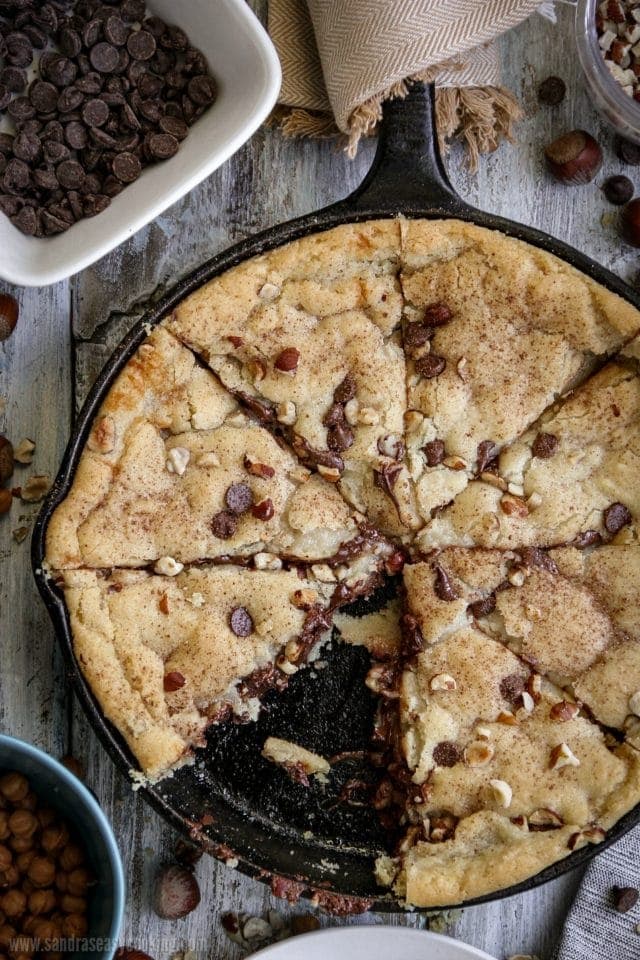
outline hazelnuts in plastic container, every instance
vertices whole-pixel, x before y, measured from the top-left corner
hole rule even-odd
[[[88,898],[95,880],[85,861],[85,853],[65,819],[32,790],[29,780],[17,771],[0,771],[0,921],[0,952],[14,957],[16,937],[28,938],[32,950],[21,944],[20,955],[29,956],[38,952],[42,941],[49,941],[45,954],[48,960],[55,960],[63,955],[64,941],[86,937],[88,933]],[[61,941],[61,950],[56,950],[56,941]]]

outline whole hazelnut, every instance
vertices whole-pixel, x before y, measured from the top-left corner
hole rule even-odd
[[[640,247],[640,198],[636,198],[628,203],[622,210],[620,226],[621,235],[626,242],[635,247]]]
[[[32,812],[22,809],[18,809],[13,812],[9,818],[9,827],[11,831],[15,836],[28,837],[32,836],[38,828],[38,821]]]
[[[7,339],[14,330],[18,320],[19,314],[19,306],[17,300],[12,296],[8,294],[0,294],[0,341]]]
[[[0,484],[6,483],[12,475],[14,471],[14,453],[12,443],[5,437],[0,434]]]
[[[13,835],[8,839],[8,844],[13,851],[18,854],[32,849],[34,845],[35,840],[33,836],[19,836]]]
[[[15,928],[8,924],[3,924],[0,928],[0,947],[6,950],[9,948],[11,942],[17,935]]]
[[[32,860],[27,873],[29,880],[37,887],[45,887],[51,885],[54,881],[56,873],[55,864],[53,860],[48,857],[38,855]]]
[[[19,809],[33,812],[37,809],[38,803],[38,797],[33,791],[29,791],[24,797],[15,804]]]
[[[601,166],[603,157],[601,148],[595,139],[586,131],[576,130],[565,134],[554,141],[545,149],[545,156],[549,170],[558,181],[570,185],[575,185],[589,183],[594,178]]]
[[[62,928],[63,936],[69,938],[81,938],[87,935],[88,929],[88,923],[87,919],[83,914],[77,913],[70,913],[62,920]]]
[[[54,823],[43,830],[41,838],[41,847],[45,852],[53,854],[63,850],[68,842],[69,836],[68,829],[64,824]]]
[[[84,898],[67,894],[63,894],[59,900],[60,907],[64,913],[78,913],[82,914],[86,912],[87,908],[87,900]]]
[[[10,834],[10,830],[8,824],[9,813],[5,811],[0,811],[0,840],[5,840]]]
[[[36,855],[36,849],[33,849],[20,853],[16,857],[15,864],[18,870],[22,875],[27,873],[33,859]]]
[[[85,867],[78,867],[71,871],[68,876],[67,892],[75,896],[84,896],[88,890],[94,883],[93,874]]]
[[[20,875],[17,866],[13,865],[0,873],[0,888],[5,889],[15,886],[20,881]]]
[[[29,895],[27,904],[29,912],[34,915],[46,914],[52,912],[56,905],[56,897],[55,892],[51,889],[37,889]]]
[[[0,791],[10,802],[15,804],[24,799],[29,791],[29,784],[27,778],[17,772],[10,772],[0,777]]]
[[[59,925],[53,920],[46,918],[40,918],[33,926],[32,934],[35,938],[43,940],[52,940],[58,938],[60,931]]]
[[[38,820],[40,827],[44,829],[54,823],[57,815],[53,809],[48,807],[40,807],[34,812]]]
[[[3,843],[0,847],[0,871],[6,870],[11,866],[13,859],[12,853]]]
[[[62,869],[66,871],[70,871],[84,864],[84,854],[81,848],[76,843],[68,843],[62,851],[59,857],[59,864]]]
[[[0,907],[7,916],[12,919],[23,914],[27,907],[27,897],[25,893],[18,889],[14,888],[4,893],[0,900]]]
[[[8,513],[11,508],[13,498],[11,493],[9,489],[4,488],[0,488],[0,515]]]

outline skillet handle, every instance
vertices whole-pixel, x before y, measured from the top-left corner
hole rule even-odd
[[[374,211],[394,213],[421,214],[429,210],[449,215],[461,210],[465,205],[450,183],[441,158],[435,126],[435,85],[417,82],[412,84],[406,97],[384,102],[378,145],[372,166],[362,184],[340,204],[356,212]]]

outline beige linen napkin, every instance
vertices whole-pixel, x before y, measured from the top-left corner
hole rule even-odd
[[[457,135],[468,144],[471,166],[477,165],[478,154],[494,150],[503,136],[511,139],[513,122],[522,114],[514,96],[501,85],[497,52],[491,41],[520,22],[540,6],[541,0],[270,0],[268,26],[283,66],[283,84],[275,119],[286,135],[329,136],[339,131],[348,136],[348,153],[354,156],[360,137],[373,132],[381,116],[381,104],[386,98],[405,95],[408,80],[437,80],[438,129],[443,140]]]

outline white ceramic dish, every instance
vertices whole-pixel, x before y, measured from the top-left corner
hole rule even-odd
[[[327,929],[288,939],[272,945],[252,955],[257,960],[333,960],[494,960],[489,955],[469,945],[442,935],[400,927],[374,925]]]
[[[276,102],[281,80],[280,64],[274,48],[265,31],[244,0],[151,0],[149,7],[152,12],[184,29],[193,43],[203,51],[218,85],[218,96],[211,108],[196,122],[175,156],[167,161],[148,167],[137,181],[115,198],[107,210],[96,217],[81,221],[59,236],[38,239],[25,236],[15,228],[4,214],[0,214],[0,277],[15,284],[37,286],[54,283],[83,269],[113,249],[183,196],[230,157],[246,142],[268,115]]]

